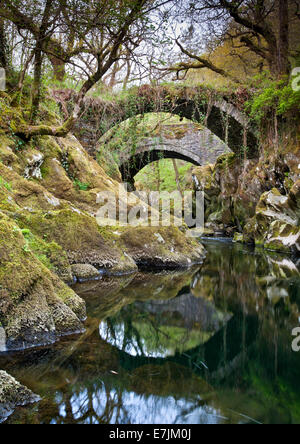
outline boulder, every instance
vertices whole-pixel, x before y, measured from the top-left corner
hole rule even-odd
[[[41,398],[19,383],[13,377],[9,375],[5,372],[0,370],[0,423],[3,423],[13,412],[16,407],[31,404],[38,402]]]
[[[29,144],[23,144],[22,149],[16,150],[12,140],[0,136],[0,327],[0,351],[21,349],[54,343],[60,336],[84,331],[82,321],[86,316],[85,303],[64,282],[71,282],[74,274],[80,279],[97,277],[100,269],[109,274],[124,274],[137,272],[138,265],[172,268],[201,263],[205,257],[203,247],[196,241],[187,237],[185,233],[174,227],[144,227],[99,226],[95,217],[99,208],[97,197],[100,191],[112,192],[121,200],[128,196],[124,188],[120,191],[119,184],[107,175],[98,163],[89,156],[73,135],[63,138],[43,137],[35,139],[34,148]],[[129,199],[128,209],[136,205],[136,198]]]
[[[62,281],[39,261],[35,255],[31,252],[19,227],[6,217],[1,217],[0,222],[0,323],[4,331],[1,336],[5,338],[5,343],[1,345],[2,349],[9,350],[18,350],[40,345],[46,345],[55,342],[60,336],[85,331],[81,321],[86,317],[86,310],[84,301],[80,298]]]
[[[99,278],[100,274],[98,270],[96,268],[89,264],[75,264],[71,266],[71,268],[72,272],[74,277],[75,277],[79,280],[87,280],[92,279]]]
[[[257,206],[255,216],[246,224],[243,235],[243,241],[252,243],[263,246],[268,249],[282,252],[300,254],[300,233],[299,218],[300,206],[299,194],[300,180],[292,188],[290,192],[287,196],[282,195],[277,189],[273,189],[269,192],[263,193]]]
[[[205,257],[205,251],[202,245],[197,241],[188,237],[188,235],[181,232],[177,227],[172,226],[170,227],[138,227],[126,228],[120,237],[120,243],[124,245],[126,253],[131,256],[140,267],[161,268],[175,269],[182,267],[188,267],[197,264],[202,264]]]

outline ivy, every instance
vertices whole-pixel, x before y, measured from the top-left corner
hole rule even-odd
[[[273,81],[267,80],[263,82],[260,89],[256,91],[252,98],[248,101],[246,105],[251,117],[257,122],[261,122],[268,118],[268,115],[272,112],[279,116],[285,116],[294,111],[299,112],[300,102],[300,91],[295,91],[293,90],[291,81],[287,82],[287,78],[279,81]]]

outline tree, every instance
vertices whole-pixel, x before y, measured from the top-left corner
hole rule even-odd
[[[23,31],[29,32],[34,39],[42,46],[43,53],[47,55],[53,67],[54,77],[58,80],[62,80],[65,72],[65,64],[73,54],[64,50],[63,42],[60,42],[54,35],[54,31],[56,31],[61,23],[59,19],[63,9],[59,1],[49,3],[47,9],[44,0],[30,1],[25,3],[19,0],[2,0],[0,4],[0,16],[1,20],[5,20],[14,24],[19,34],[23,37]],[[48,28],[43,39],[41,37],[40,30],[42,15],[45,8],[50,14],[55,5],[56,10],[52,18],[52,33]],[[75,47],[73,53],[77,54],[79,49]],[[64,35],[64,40],[72,37]],[[44,21],[43,27],[48,26]],[[50,26],[50,15],[48,24]],[[70,46],[67,48],[70,50]]]
[[[19,132],[20,137],[27,139],[37,135],[44,135],[65,136],[73,127],[79,116],[85,95],[117,65],[124,55],[128,59],[128,51],[132,52],[140,45],[141,37],[149,25],[149,16],[155,8],[170,1],[161,2],[150,0],[35,0],[25,7],[20,0],[4,0],[0,5],[0,17],[13,23],[20,32],[25,29],[30,33],[34,42],[34,81],[32,91],[32,102],[31,119],[28,126]],[[67,65],[72,65],[83,72],[85,76],[70,115],[60,127],[52,127],[45,125],[36,125],[36,119],[39,105],[42,65],[45,54],[52,61],[52,65],[62,73]]]
[[[292,51],[290,44],[290,22],[292,18],[298,21],[297,25],[299,29],[299,2],[294,0],[240,0],[236,1],[222,0],[199,0],[189,4],[186,13],[191,17],[193,29],[201,20],[202,30],[206,28],[210,36],[214,35],[214,40],[219,44],[229,39],[234,47],[245,47],[267,64],[273,76],[278,77],[288,74],[290,70],[290,58]],[[199,56],[194,52],[186,48],[177,40],[178,45],[184,55],[189,57],[187,61],[183,61],[169,68],[170,71],[186,73],[190,69],[198,69],[207,68],[226,77],[232,77],[231,73],[212,63],[208,56]]]
[[[4,22],[0,16],[0,67],[5,68],[6,70],[8,62],[7,61],[7,44],[5,35]]]
[[[36,44],[33,52],[34,58],[34,78],[32,92],[32,101],[30,121],[32,123],[34,122],[37,116],[39,107],[40,99],[40,92],[42,71],[43,55],[43,42],[45,41],[49,28],[53,27],[55,20],[55,15],[52,10],[56,6],[54,0],[46,0],[42,14],[41,23],[37,26],[36,35]]]

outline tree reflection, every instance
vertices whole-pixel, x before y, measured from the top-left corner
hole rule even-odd
[[[291,329],[298,325],[300,313],[300,275],[297,265],[288,257],[249,250],[242,246],[216,245],[207,243],[207,260],[201,269],[172,273],[140,273],[129,278],[103,278],[103,282],[85,283],[75,289],[87,299],[89,315],[86,334],[73,338],[65,338],[53,347],[0,357],[0,366],[45,399],[39,404],[29,408],[20,408],[9,421],[32,423],[123,423],[254,422],[300,422],[299,355],[291,352]]]

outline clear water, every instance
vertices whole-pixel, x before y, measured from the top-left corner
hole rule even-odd
[[[64,338],[54,346],[17,353],[0,355],[0,366],[44,399],[38,404],[17,409],[7,422],[12,423],[115,423],[123,424],[158,423],[180,424],[201,423],[300,423],[300,354],[292,351],[292,330],[300,324],[300,273],[296,263],[287,256],[275,255],[258,252],[226,242],[206,241],[207,260],[200,269],[170,273],[140,273],[134,276],[114,278],[105,278],[101,281],[78,284],[74,289],[87,301],[88,315],[85,335]]]

